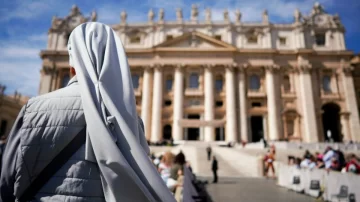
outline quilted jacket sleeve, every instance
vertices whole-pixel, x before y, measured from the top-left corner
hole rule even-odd
[[[7,141],[3,155],[1,172],[0,183],[0,202],[11,202],[15,201],[14,190],[14,186],[16,170],[17,152],[19,151],[20,143],[20,136],[19,132],[23,123],[23,119],[25,110],[25,105],[21,110],[18,116],[8,137],[8,141]]]

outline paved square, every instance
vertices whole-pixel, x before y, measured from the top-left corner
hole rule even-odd
[[[209,194],[214,202],[306,202],[315,201],[315,199],[305,195],[290,191],[281,187],[277,186],[275,180],[271,180],[255,178],[242,178],[219,178],[219,184],[207,184],[207,190]],[[211,182],[211,178],[207,178],[210,182]]]

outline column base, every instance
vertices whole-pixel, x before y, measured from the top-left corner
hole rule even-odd
[[[215,133],[214,129],[215,131],[214,127],[207,126],[205,127],[204,128],[204,139],[202,139],[206,142],[216,141],[215,140]]]

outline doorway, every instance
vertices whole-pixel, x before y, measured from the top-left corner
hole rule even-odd
[[[191,127],[189,128],[187,128],[187,139],[190,140],[199,140],[200,134],[200,130],[199,128]],[[200,119],[200,115],[198,114],[189,114],[188,117],[188,119]]]
[[[328,103],[322,106],[323,113],[322,115],[323,129],[324,137],[325,141],[343,142],[342,141],[342,136],[340,133],[340,106],[334,103]]]
[[[263,137],[264,139],[263,122],[263,117],[261,116],[251,116],[250,120],[251,124],[252,142],[259,142]]]
[[[172,129],[171,125],[165,125],[163,129],[163,140],[171,140],[172,134]]]
[[[224,127],[219,127],[215,129],[215,135],[216,133],[215,140],[218,141],[225,141],[225,131]]]

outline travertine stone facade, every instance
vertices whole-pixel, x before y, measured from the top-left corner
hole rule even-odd
[[[22,95],[17,92],[16,91],[14,95],[5,95],[4,92],[6,88],[5,86],[1,85],[0,86],[0,137],[3,136],[7,137],[8,136],[15,121],[23,105],[28,101],[29,97],[25,96]]]
[[[148,12],[148,22],[127,24],[128,14],[124,11],[120,13],[120,23],[112,26],[125,46],[133,76],[133,84],[139,113],[144,121],[147,139],[155,143],[166,139],[240,142],[238,141],[255,142],[261,139],[312,142],[330,140],[339,141],[360,140],[359,118],[352,71],[353,65],[350,61],[353,57],[353,53],[345,48],[344,28],[338,16],[329,14],[319,4],[315,4],[309,15],[302,15],[298,10],[294,11],[294,22],[287,24],[272,24],[267,11],[263,12],[262,21],[257,23],[249,23],[241,21],[241,12],[237,9],[234,22],[230,20],[228,11],[224,10],[224,21],[211,21],[211,9],[206,9],[204,22],[198,18],[200,10],[195,6],[191,6],[191,15],[188,19],[183,16],[181,8],[176,10],[176,19],[172,21],[165,21],[165,10],[160,9],[156,20],[154,10]],[[69,34],[75,26],[87,21],[95,21],[97,17],[95,11],[88,19],[83,16],[75,5],[68,16],[62,19],[54,17],[50,29],[47,49],[42,51],[43,66],[40,87],[40,95],[64,86],[68,80],[68,55],[66,47]]]

